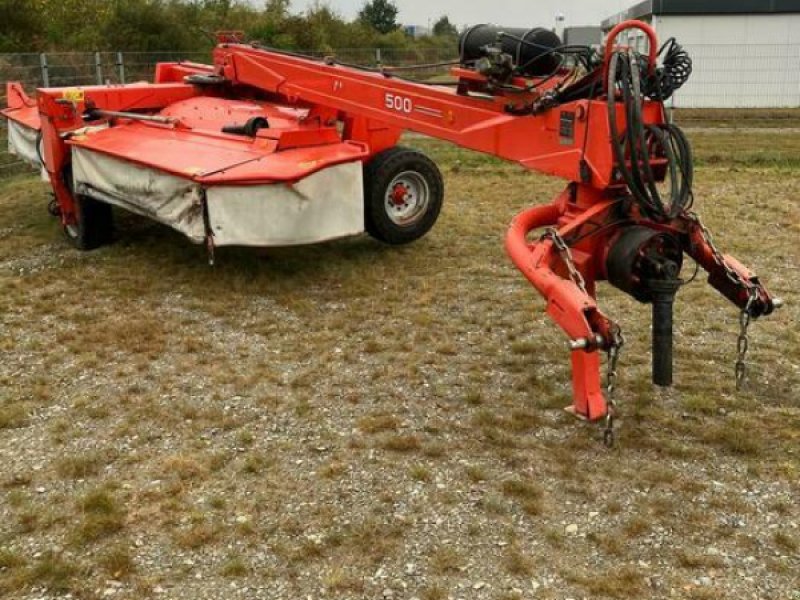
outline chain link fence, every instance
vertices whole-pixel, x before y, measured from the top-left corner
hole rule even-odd
[[[5,81],[20,81],[30,94],[38,87],[65,87],[101,84],[115,84],[154,80],[156,63],[181,61],[190,62],[209,63],[211,59],[210,53],[150,52],[74,52],[70,53],[28,53],[0,54],[0,108],[7,105]],[[337,50],[334,54],[337,60],[343,63],[370,67],[387,66],[437,65],[457,59],[454,48],[452,52],[435,48],[421,49],[382,49],[360,48]],[[26,171],[28,167],[8,152],[8,133],[5,119],[0,119],[0,177]],[[428,79],[447,72],[447,66],[432,66],[403,71],[404,75]],[[297,52],[316,58],[323,58],[331,53],[299,51]]]
[[[37,87],[65,87],[111,83],[115,84],[153,79],[157,62],[182,61],[207,62],[211,59],[209,53],[178,53],[97,52],[93,53],[49,53],[45,54],[31,53],[0,54],[0,106],[5,107],[7,103],[5,81],[20,81],[31,95]],[[27,166],[8,152],[8,135],[6,119],[0,119],[0,178],[29,170]]]
[[[64,87],[80,85],[129,83],[135,81],[152,80],[157,62],[183,61],[207,63],[211,60],[210,53],[145,52],[95,52],[91,53],[32,53],[0,54],[0,81],[20,81],[32,88],[39,86],[48,87]],[[422,49],[381,49],[360,48],[336,50],[333,55],[343,63],[372,67],[380,65],[393,66],[404,66],[434,64],[456,60],[457,52],[434,48]],[[296,53],[318,58],[330,56],[330,52],[300,50]],[[414,70],[423,73],[443,67],[423,67]]]

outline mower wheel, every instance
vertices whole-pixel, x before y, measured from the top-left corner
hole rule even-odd
[[[112,207],[108,203],[101,202],[86,196],[78,195],[76,201],[77,223],[64,225],[64,232],[75,248],[86,251],[95,249],[112,241],[113,227]]]
[[[435,224],[442,206],[444,191],[442,175],[434,162],[421,152],[400,146],[395,146],[376,155],[366,164],[364,172],[365,222],[366,231],[373,237],[387,244],[398,245],[410,243],[424,236]]]

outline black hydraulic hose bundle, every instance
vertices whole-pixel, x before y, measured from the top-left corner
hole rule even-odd
[[[673,55],[681,62],[649,72],[649,66],[638,53],[629,49],[615,52],[610,58],[607,86],[608,115],[613,149],[619,171],[636,201],[647,215],[657,221],[669,221],[690,208],[693,200],[692,189],[693,170],[691,149],[688,140],[680,129],[672,124],[646,125],[643,116],[644,100],[656,93],[660,101],[665,93],[672,94],[686,79],[691,71],[691,61],[686,65],[676,49]],[[658,188],[652,159],[665,160],[670,183],[668,197],[663,197]],[[617,92],[621,93],[625,114],[625,131],[619,132]],[[671,49],[680,48],[673,41]]]
[[[658,56],[662,58],[662,66],[656,70],[652,77],[647,78],[643,83],[643,92],[645,96],[654,100],[664,101],[670,98],[691,76],[693,66],[691,58],[688,53],[674,38],[670,38],[659,50]]]

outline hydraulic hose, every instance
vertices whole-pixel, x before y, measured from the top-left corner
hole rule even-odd
[[[635,200],[649,217],[661,222],[673,219],[690,207],[692,202],[691,186],[693,174],[691,150],[685,135],[675,125],[645,125],[643,111],[646,96],[644,89],[653,76],[642,78],[642,56],[628,49],[613,52],[609,59],[607,77],[607,105],[612,148],[619,171]],[[657,186],[657,179],[652,162],[654,156],[666,161],[666,167],[670,180],[669,198],[663,198]],[[620,132],[618,114],[618,91],[621,96],[625,118],[625,130]]]

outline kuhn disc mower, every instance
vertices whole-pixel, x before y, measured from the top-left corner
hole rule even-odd
[[[669,122],[663,103],[690,77],[690,56],[672,39],[659,49],[654,31],[642,22],[628,21],[612,30],[603,54],[582,46],[564,46],[552,31],[476,26],[460,37],[460,60],[452,69],[455,85],[425,83],[404,78],[401,69],[372,69],[342,64],[331,58],[320,60],[242,42],[237,34],[221,33],[212,64],[166,63],[158,65],[154,83],[39,89],[33,102],[18,84],[9,83],[9,140],[13,151],[43,169],[52,186],[64,231],[78,248],[91,249],[111,241],[111,204],[148,216],[207,246],[303,244],[366,232],[390,245],[412,242],[426,233],[437,220],[443,197],[442,178],[435,164],[421,153],[396,146],[403,130],[412,130],[569,180],[567,188],[552,204],[530,208],[513,220],[505,245],[516,266],[547,300],[547,312],[567,334],[572,356],[574,402],[571,411],[588,421],[605,420],[605,441],[612,443],[616,366],[623,340],[620,328],[599,310],[595,297],[596,282],[604,279],[641,302],[653,305],[653,379],[658,386],[672,383],[672,307],[685,254],[709,273],[709,283],[742,310],[736,379],[743,382],[749,320],[770,314],[780,304],[749,269],[718,250],[700,219],[691,211],[693,170],[690,145],[681,130]],[[619,33],[634,28],[650,39],[647,55],[616,44]],[[609,353],[606,394],[601,390],[600,352]]]

